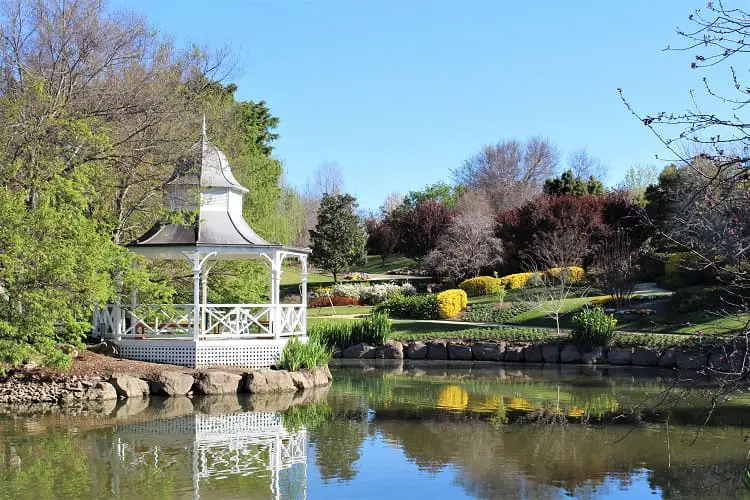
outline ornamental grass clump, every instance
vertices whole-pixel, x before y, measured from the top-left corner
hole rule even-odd
[[[465,309],[468,303],[468,298],[466,292],[460,289],[452,289],[441,292],[437,296],[437,309],[439,317],[443,319],[455,318],[461,311]]]
[[[614,315],[605,313],[601,307],[587,307],[582,309],[573,316],[572,321],[575,327],[572,338],[573,342],[582,347],[589,347],[606,346],[611,343],[614,335],[614,331],[617,321]]]
[[[387,313],[383,312],[375,312],[369,316],[352,324],[350,341],[350,345],[364,343],[374,345],[380,345],[386,342],[391,332],[391,324]]]
[[[297,371],[301,369],[306,369],[311,370],[318,366],[326,365],[332,356],[330,351],[327,346],[315,338],[310,337],[306,343],[301,342],[295,337],[291,337],[283,349],[278,365],[278,368],[291,371]]]

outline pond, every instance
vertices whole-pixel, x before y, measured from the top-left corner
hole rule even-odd
[[[749,444],[745,441],[750,412],[747,399],[735,399],[722,404],[704,426],[708,402],[703,380],[677,381],[673,372],[628,368],[554,366],[544,367],[426,363],[377,364],[373,361],[333,365],[334,382],[329,390],[311,394],[307,404],[291,406],[292,396],[260,397],[247,395],[120,402],[71,414],[54,411],[32,414],[0,412],[0,499],[93,498],[434,498],[664,498],[743,497],[749,493],[744,484]]]

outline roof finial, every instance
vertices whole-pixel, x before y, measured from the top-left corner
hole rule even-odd
[[[202,139],[203,141],[207,141],[206,124],[206,118],[205,113],[203,113],[202,122]]]

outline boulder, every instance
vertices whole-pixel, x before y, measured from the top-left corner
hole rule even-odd
[[[471,349],[474,359],[478,361],[501,361],[504,359],[505,347],[505,343],[485,342],[478,342],[473,344]]]
[[[445,341],[433,341],[428,344],[427,351],[427,359],[434,360],[448,360],[448,353]]]
[[[448,358],[451,360],[472,360],[472,348],[466,345],[450,342],[447,344]]]
[[[290,376],[295,387],[299,390],[305,390],[310,389],[314,387],[314,377],[312,373],[306,370],[301,370],[296,372],[290,372]]]
[[[743,366],[746,362],[745,357],[745,352],[736,350],[731,352],[728,349],[712,353],[708,357],[707,366],[715,371],[726,373],[738,373],[742,370]]]
[[[319,366],[312,370],[314,386],[318,387],[325,386],[329,384],[329,379],[327,373],[327,369]]]
[[[206,395],[227,394],[237,393],[241,388],[242,376],[238,374],[229,373],[217,371],[204,372],[199,374],[196,384],[196,390],[201,393]]]
[[[533,344],[526,347],[524,351],[524,358],[526,362],[543,362],[544,360],[542,352],[542,346],[539,344]]]
[[[285,370],[277,370],[263,369],[249,372],[246,379],[246,388],[249,392],[254,393],[294,392],[298,389],[295,385],[289,372]]]
[[[328,364],[326,364],[321,367],[325,373],[329,381],[333,380],[333,377],[329,367]]]
[[[607,363],[615,365],[628,365],[632,362],[633,348],[613,348],[608,351],[607,357]]]
[[[524,346],[506,346],[504,354],[504,362],[522,362],[524,359]]]
[[[368,345],[364,343],[361,343],[350,346],[343,350],[342,355],[343,358],[373,358],[375,354],[373,346]]]
[[[670,348],[665,350],[660,357],[658,362],[658,366],[668,368],[674,368],[676,361],[676,351],[674,348]]]
[[[659,352],[652,348],[644,347],[635,347],[633,351],[632,360],[632,364],[636,366],[657,366],[659,362],[660,357]]]
[[[195,381],[192,375],[187,374],[174,371],[162,371],[151,384],[152,393],[157,394],[164,394],[168,396],[183,396],[190,392]]]
[[[588,364],[594,364],[603,363],[606,359],[606,353],[604,347],[598,346],[586,351],[581,354],[581,362]]]
[[[110,378],[109,383],[111,383],[119,396],[127,398],[142,398],[148,396],[150,393],[149,384],[145,381],[135,377],[123,374],[115,374]]]
[[[92,352],[103,355],[108,356],[118,356],[118,352],[117,347],[114,343],[107,341],[102,341],[100,343],[88,346],[86,349]]]
[[[560,363],[577,363],[581,361],[581,354],[577,347],[571,344],[566,344],[562,349],[560,353]]]
[[[396,341],[389,341],[376,349],[374,357],[377,359],[403,359],[404,356],[403,351],[403,343]]]
[[[406,349],[405,357],[409,359],[424,359],[427,357],[427,353],[428,349],[426,343],[421,341],[415,341],[409,343]]]
[[[677,350],[676,355],[675,363],[678,369],[689,370],[700,370],[705,368],[707,363],[707,358],[706,354],[693,352],[689,351]]]
[[[542,345],[542,356],[545,363],[560,363],[560,345],[557,343],[548,343]]]
[[[338,348],[333,352],[332,357],[335,358],[342,358],[343,356],[343,350]]]
[[[117,393],[113,385],[107,382],[99,382],[92,387],[85,391],[85,395],[82,399],[93,401],[105,401],[118,399]]]

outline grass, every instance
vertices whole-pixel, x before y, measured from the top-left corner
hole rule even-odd
[[[291,337],[283,349],[278,365],[280,369],[292,371],[297,371],[304,368],[310,370],[328,363],[331,358],[332,354],[326,345],[322,343],[313,337],[310,337],[306,343],[302,343],[295,337]]]
[[[395,254],[386,259],[384,263],[378,255],[367,255],[367,263],[356,267],[356,269],[352,269],[352,272],[357,272],[371,274],[387,274],[392,270],[406,267],[413,268],[417,266],[416,261],[403,255]]]
[[[309,317],[315,317],[337,315],[363,315],[370,314],[373,308],[370,306],[338,306],[334,307],[308,308],[307,313]]]
[[[301,283],[301,270],[296,267],[286,266],[283,270],[281,277],[281,286],[293,285],[297,285]],[[311,285],[319,285],[332,284],[333,280],[331,276],[329,276],[312,272],[308,272],[308,288]]]

